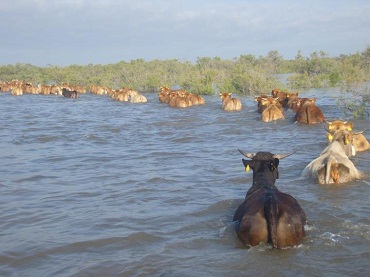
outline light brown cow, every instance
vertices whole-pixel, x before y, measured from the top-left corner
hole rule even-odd
[[[161,88],[160,92],[158,92],[158,97],[159,101],[164,103],[169,104],[170,100],[169,93],[170,90],[166,88]]]
[[[19,96],[23,95],[22,85],[21,83],[17,85],[11,87],[11,95]]]
[[[190,92],[185,92],[185,97],[189,99],[188,100],[193,104],[191,105],[203,105],[205,104],[205,100],[201,95],[197,95]]]
[[[363,134],[363,131],[361,132],[352,133],[352,142],[357,152],[367,151],[370,150],[370,144],[369,142]],[[327,127],[326,127],[329,132],[334,132],[346,130],[348,131],[352,131],[353,129],[353,123],[348,121],[334,120],[336,121],[328,122],[327,120]],[[330,140],[330,138],[328,135],[328,139]]]
[[[39,86],[32,86],[31,89],[30,93],[33,94],[40,94],[41,92],[41,84],[37,85]]]
[[[98,85],[91,85],[89,88],[89,89],[92,94],[103,95],[107,94],[108,92],[108,88],[104,86]]]
[[[222,109],[226,111],[238,111],[242,109],[242,105],[241,101],[237,98],[233,98],[231,97],[232,93],[225,92],[223,93],[219,93],[219,95],[222,101]]]
[[[128,102],[129,100],[129,95],[127,89],[122,89],[118,90],[112,90],[111,94],[110,92],[110,97],[115,100],[117,101],[124,102]]]
[[[170,107],[179,108],[184,108],[192,106],[192,102],[187,98],[186,99],[185,94],[186,93],[177,91],[178,92],[172,91],[169,94],[170,99],[169,104]]]
[[[52,85],[51,88],[50,94],[61,95],[62,95],[62,86],[60,85]]]
[[[21,88],[23,93],[31,93],[32,87],[33,87],[32,83],[28,82],[24,82],[26,83],[22,83]]]
[[[143,95],[139,94],[137,91],[130,89],[127,92],[129,97],[129,101],[132,103],[145,103],[147,102],[147,98]]]
[[[193,106],[192,97],[188,97],[189,93],[182,89],[176,89],[178,90],[171,89],[168,87],[161,87],[161,88],[158,94],[158,98],[160,102],[166,103],[172,107],[180,107],[178,106],[185,107]],[[175,97],[178,97],[187,98],[186,100],[178,98]],[[195,100],[199,102],[198,98]],[[173,102],[170,104],[171,100]]]
[[[269,96],[262,94],[258,96],[254,96],[254,101],[258,102],[257,103],[257,111],[260,113],[262,113],[265,108],[267,108],[267,106],[263,106],[262,103],[262,99],[270,98],[269,97]]]
[[[51,85],[43,85],[41,86],[41,90],[40,94],[46,95],[50,95],[51,93]]]
[[[352,131],[353,129],[353,123],[348,121],[336,120],[332,121],[326,121],[328,131],[329,130],[334,131],[343,130]]]
[[[263,98],[261,101],[261,106],[266,106],[266,107],[263,111],[261,117],[263,122],[268,122],[279,119],[284,119],[284,115],[280,107],[281,107],[281,103],[279,102],[278,98],[274,98],[268,97],[270,98]]]
[[[7,82],[1,82],[0,87],[0,91],[3,92],[8,93],[11,88],[9,83]]]

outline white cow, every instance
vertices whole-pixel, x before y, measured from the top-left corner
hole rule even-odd
[[[355,179],[360,179],[362,174],[358,171],[353,163],[349,158],[347,154],[351,156],[355,156],[355,149],[353,146],[351,140],[349,145],[351,150],[350,153],[346,152],[346,147],[348,150],[348,145],[343,144],[343,139],[334,140],[334,141],[326,147],[319,157],[315,159],[308,164],[303,171],[302,175],[306,177],[310,177],[318,180],[319,184],[333,184],[343,183],[351,181]]]

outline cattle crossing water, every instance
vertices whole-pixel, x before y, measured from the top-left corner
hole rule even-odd
[[[320,186],[313,180],[301,177],[301,172],[308,163],[320,154],[327,144],[324,128],[320,124],[308,125],[292,123],[293,113],[285,113],[285,119],[263,123],[252,96],[238,96],[244,105],[241,112],[224,112],[218,95],[205,97],[206,104],[183,109],[174,109],[158,101],[156,94],[145,94],[148,100],[144,105],[115,101],[106,96],[82,94],[76,100],[54,95],[33,95],[13,96],[8,93],[0,93],[0,115],[1,119],[0,134],[0,276],[269,276],[363,276],[370,271],[370,226],[369,177],[339,186]],[[275,182],[277,187],[297,199],[307,215],[306,236],[299,246],[283,250],[273,250],[266,244],[247,249],[236,236],[232,220],[234,212],[243,199],[252,179],[252,174],[245,173],[238,148],[249,152],[268,151],[275,153],[296,153],[280,162],[279,167],[280,178]],[[304,97],[318,97],[317,103],[329,121],[343,116],[335,103],[338,94],[334,91],[309,90],[299,93]],[[358,169],[369,171],[370,152],[363,152],[353,159]],[[369,119],[355,119],[355,130],[369,129]]]

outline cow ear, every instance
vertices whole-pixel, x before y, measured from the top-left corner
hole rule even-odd
[[[280,159],[276,158],[269,164],[269,168],[271,172],[272,171],[276,170],[279,164],[279,160]]]
[[[345,124],[346,127],[348,131],[352,131],[353,127],[353,123],[349,122]]]
[[[249,171],[252,166],[252,162],[253,161],[249,160],[242,159],[243,164],[245,168],[245,172],[249,172]]]
[[[333,135],[331,133],[327,133],[326,135],[329,142],[332,142],[333,140]]]

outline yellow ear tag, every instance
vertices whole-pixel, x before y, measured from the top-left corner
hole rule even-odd
[[[352,131],[352,128],[350,127],[347,128],[348,131]]]
[[[333,139],[333,135],[329,134],[328,136],[328,140],[331,142]]]
[[[245,168],[245,172],[249,172],[250,170],[250,166],[248,164]]]
[[[345,139],[345,143],[346,145],[350,143],[349,139]]]

